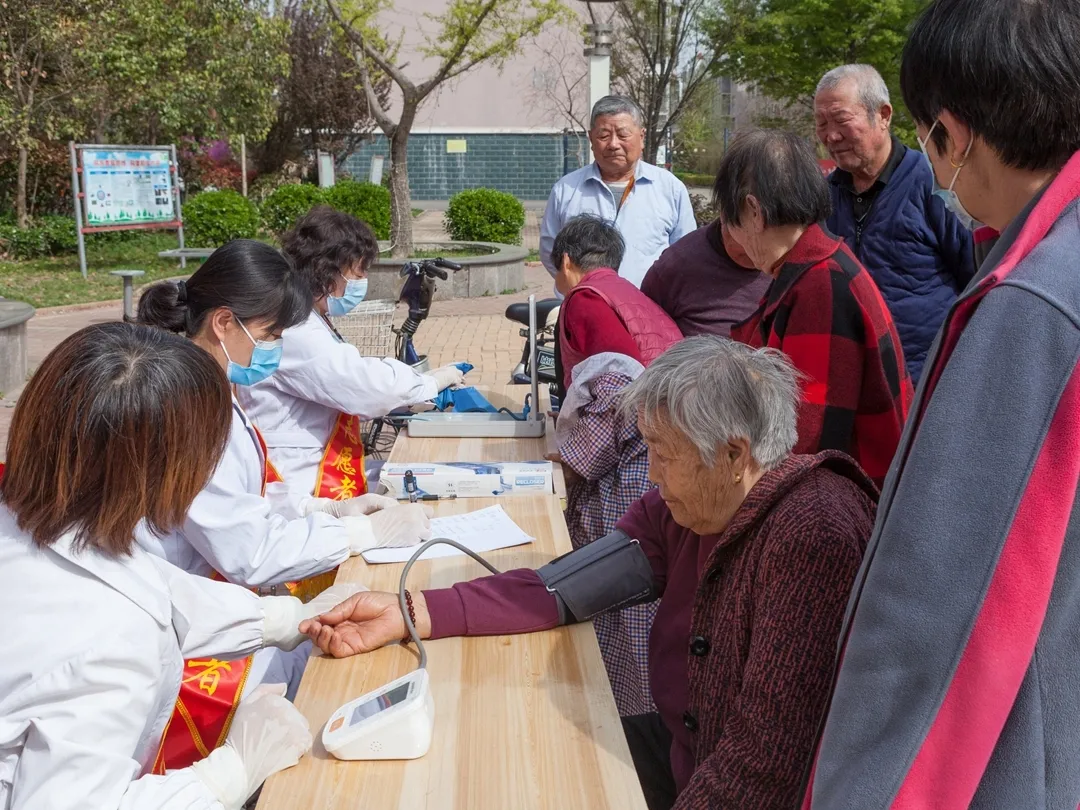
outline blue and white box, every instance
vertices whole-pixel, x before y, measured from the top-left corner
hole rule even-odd
[[[385,463],[379,480],[392,498],[407,499],[408,495],[405,489],[405,476],[410,470],[416,479],[418,496],[431,495],[443,498],[463,498],[549,494],[553,492],[553,469],[551,461],[531,461],[525,462],[476,463],[464,462],[430,463]]]

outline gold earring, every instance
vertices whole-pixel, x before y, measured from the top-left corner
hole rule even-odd
[[[740,474],[736,474],[734,479],[736,484],[737,483],[741,483],[743,477],[741,473]]]
[[[959,165],[953,161],[951,157],[949,159],[950,164],[953,168],[958,170],[962,168],[966,165],[966,156]]]

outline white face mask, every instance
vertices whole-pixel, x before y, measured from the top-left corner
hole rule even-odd
[[[964,227],[970,230],[975,227],[976,221],[965,209],[954,189],[959,174],[965,164],[973,144],[973,139],[965,151],[961,165],[957,169],[947,189],[942,189],[934,174],[934,194],[942,199],[947,209],[954,213]],[[920,147],[928,163],[930,163],[927,147],[931,136],[940,120],[936,120],[928,132],[925,140],[918,139]],[[932,163],[931,168],[933,174]]]

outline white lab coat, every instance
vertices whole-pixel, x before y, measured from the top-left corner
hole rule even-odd
[[[313,311],[303,324],[286,330],[283,336],[283,356],[278,370],[266,380],[238,391],[238,399],[250,418],[262,433],[269,449],[270,457],[291,490],[298,494],[313,495],[318,469],[339,413],[355,414],[366,420],[385,415],[397,408],[434,399],[439,394],[433,377],[417,373],[409,366],[394,360],[363,357],[355,347],[337,337],[319,313]]]
[[[231,427],[227,447],[208,485],[200,492],[190,508],[182,528],[163,537],[155,536],[144,523],[137,528],[136,539],[143,548],[192,574],[208,577],[216,571],[234,584],[263,588],[303,579],[331,570],[350,556],[350,541],[342,521],[322,512],[301,518],[302,503],[281,485],[269,485],[266,498],[261,493],[265,461],[254,430],[239,404],[234,401]],[[312,648],[308,641],[291,651],[270,648],[257,652],[243,690],[244,697],[262,683],[285,683],[290,700],[294,696]]]
[[[191,573],[210,577],[215,570],[233,583],[250,587],[267,587],[300,580],[331,570],[349,557],[350,541],[343,522],[324,512],[298,517],[303,505],[286,490],[271,484],[265,497],[261,494],[265,461],[253,429],[242,408],[234,401],[231,427],[227,447],[208,485],[197,495],[180,530],[159,538],[143,525],[137,532],[137,540],[146,550]]]
[[[263,645],[263,613],[257,596],[243,588],[190,575],[136,547],[130,557],[110,558],[92,551],[74,552],[69,534],[47,549],[39,549],[18,527],[12,513],[0,503],[0,569],[4,575],[0,606],[3,623],[3,653],[0,657],[0,810],[222,810],[222,806],[188,768],[162,776],[144,775],[151,768],[178,693],[184,658],[213,657],[229,659],[248,655]]]

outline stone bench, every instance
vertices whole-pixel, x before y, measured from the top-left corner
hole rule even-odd
[[[522,247],[480,242],[456,242],[448,240],[436,242],[428,241],[417,242],[415,247],[428,252],[451,251],[472,248],[491,251],[484,255],[468,257],[448,257],[462,266],[462,270],[456,272],[445,282],[438,282],[435,300],[445,300],[451,298],[470,298],[499,295],[509,291],[518,291],[524,288],[524,263],[529,251]],[[399,273],[406,260],[389,258],[390,242],[379,242],[381,253],[368,271],[369,284],[368,299],[397,300],[403,281]],[[158,253],[160,258],[183,259],[207,258],[213,252],[214,248],[185,248],[165,250]]]
[[[0,299],[0,392],[8,393],[22,386],[26,381],[29,369],[28,364],[28,341],[26,324],[34,313],[34,308],[22,302]]]
[[[203,259],[207,258],[214,252],[215,248],[175,248],[158,252],[159,258],[168,259],[184,260],[189,259]]]
[[[472,248],[491,250],[490,254],[468,257],[447,256],[450,260],[463,266],[458,272],[448,271],[450,278],[446,281],[438,281],[435,301],[453,298],[470,298],[499,295],[506,292],[524,289],[524,263],[529,253],[524,247],[479,242],[423,241],[416,243],[415,247],[426,252],[451,251]],[[369,299],[382,299],[397,300],[403,281],[400,275],[401,267],[409,260],[388,258],[390,243],[380,241],[380,249],[384,251],[369,268]]]

